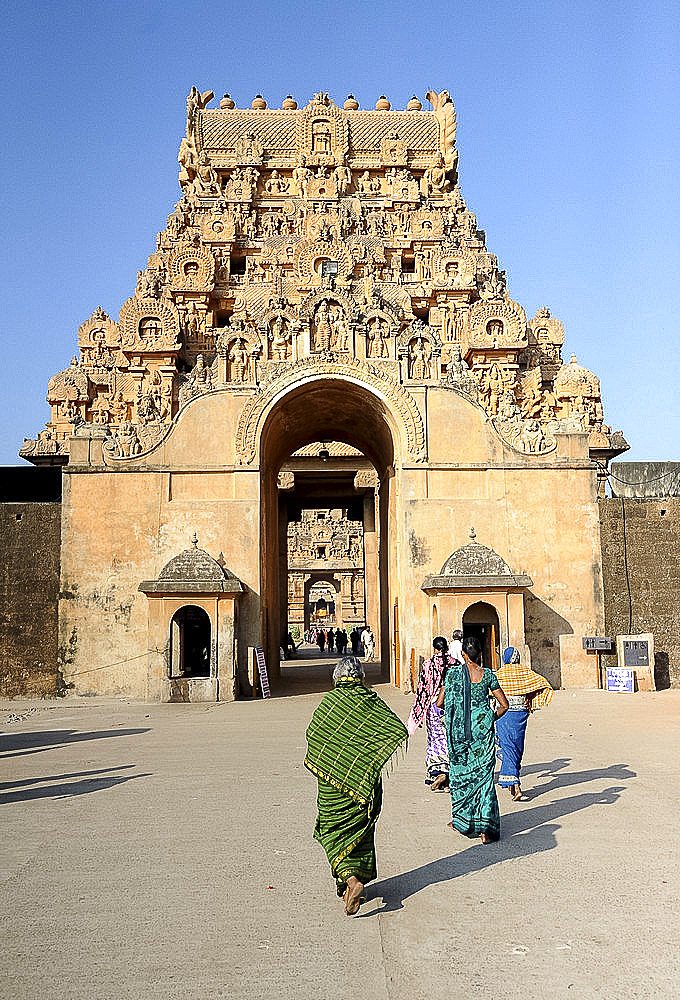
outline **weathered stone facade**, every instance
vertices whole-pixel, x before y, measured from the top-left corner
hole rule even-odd
[[[51,697],[64,691],[58,663],[58,605],[60,558],[61,512],[59,476],[42,476],[37,470],[3,469],[0,491],[0,692],[3,696]]]
[[[358,495],[363,505],[367,614],[374,623],[384,670],[399,684],[411,648],[428,649],[433,627],[433,593],[421,589],[476,527],[479,540],[531,583],[520,587],[520,608],[493,619],[495,645],[518,644],[555,683],[591,685],[595,678],[580,648],[580,636],[601,631],[603,611],[596,466],[625,449],[625,440],[604,423],[598,378],[576,362],[562,362],[563,326],[545,307],[530,320],[509,294],[504,276],[459,188],[455,109],[448,93],[429,92],[430,111],[416,99],[397,112],[382,97],[374,110],[361,110],[351,97],[340,107],[321,92],[300,109],[292,98],[273,110],[257,97],[251,109],[236,109],[227,96],[216,109],[194,88],[187,99],[187,130],[179,151],[181,197],[116,322],[98,308],[78,329],[78,355],[48,383],[51,421],[20,453],[37,464],[65,462],[60,637],[74,685],[83,663],[101,662],[95,689],[157,698],[158,652],[149,600],[137,588],[184,548],[194,530],[211,557],[220,552],[242,585],[234,626],[242,672],[250,645],[265,645],[274,673],[287,596],[287,512],[310,485],[304,469],[288,472],[291,455],[312,441],[344,441],[358,451],[375,475],[375,487],[338,476],[332,482],[333,508]],[[438,628],[448,630],[460,623],[438,615]]]
[[[657,688],[680,687],[680,464],[667,462],[627,463],[612,463],[612,498],[600,499],[601,541],[603,566],[605,629],[608,636],[653,632],[655,651],[655,679]],[[604,661],[615,662],[615,657],[604,657]]]

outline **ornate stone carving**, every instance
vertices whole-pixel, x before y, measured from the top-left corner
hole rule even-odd
[[[90,396],[90,387],[87,375],[78,367],[77,358],[73,357],[70,367],[52,377],[48,382],[47,399],[48,403],[55,405],[68,401],[77,403],[87,401]]]
[[[523,347],[527,345],[526,332],[526,316],[521,306],[509,299],[503,300],[478,301],[471,309],[468,320],[468,344],[470,348],[482,348]]]
[[[176,307],[166,300],[133,297],[127,300],[121,308],[119,319],[123,350],[147,353],[168,352],[178,351],[180,345],[179,317]]]
[[[462,249],[457,249],[443,247],[435,253],[432,266],[434,279],[437,285],[444,287],[461,288],[473,287],[475,283],[475,259],[472,254]]]
[[[171,251],[168,261],[168,267],[169,277],[172,288],[177,290],[208,291],[214,287],[215,260],[212,254],[204,248],[199,246],[184,246]]]
[[[214,389],[214,381],[212,372],[210,366],[206,365],[204,359],[203,355],[199,354],[197,358],[195,366],[189,374],[183,377],[178,393],[178,400],[180,407],[184,406],[187,402],[196,397],[211,391]]]
[[[284,372],[278,374],[245,403],[239,418],[236,436],[236,454],[240,464],[250,464],[255,460],[259,428],[262,418],[277,396],[300,381],[307,381],[311,378],[342,378],[362,384],[386,400],[389,407],[399,418],[403,429],[407,454],[410,461],[421,462],[426,460],[424,429],[422,417],[414,400],[402,386],[389,378],[381,367],[353,358],[339,358],[331,354],[324,359],[306,358],[288,366]]]
[[[308,164],[312,166],[331,166],[342,162],[348,151],[348,129],[346,115],[328,100],[327,94],[317,94],[297,117],[297,145],[299,154],[304,155]]]

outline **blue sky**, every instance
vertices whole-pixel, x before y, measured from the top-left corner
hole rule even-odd
[[[572,353],[600,377],[607,423],[623,430],[631,446],[629,459],[680,459],[677,435],[680,401],[676,388],[680,221],[677,168],[680,152],[680,15],[677,3],[452,2],[233,3],[21,2],[1,14],[4,147],[2,271],[3,279],[0,464],[21,464],[16,454],[25,436],[34,437],[50,414],[44,398],[49,377],[67,366],[76,348],[76,329],[99,305],[116,318],[179,195],[176,155],[185,124],[185,98],[191,86],[232,94],[238,106],[247,106],[258,91],[275,107],[289,92],[303,105],[316,90],[326,90],[340,104],[350,92],[367,108],[384,92],[397,108],[430,89],[450,91],[457,109],[460,187],[507,275],[510,293],[531,316],[544,304],[565,323],[565,361]]]

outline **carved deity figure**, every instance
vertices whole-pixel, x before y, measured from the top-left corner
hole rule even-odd
[[[383,358],[388,356],[388,352],[387,343],[389,335],[389,323],[379,317],[376,317],[369,322],[367,329],[367,357],[372,358]]]
[[[348,348],[349,331],[342,307],[338,306],[334,308],[331,317],[331,345],[333,349],[342,352],[346,352]]]
[[[420,336],[411,341],[409,348],[409,378],[416,380],[423,380],[431,378],[431,364],[430,355],[428,352],[428,346],[421,336]]]
[[[435,162],[426,169],[421,182],[421,190],[424,197],[428,197],[432,194],[437,194],[446,191],[449,187],[449,183],[447,179],[443,156],[438,151]]]
[[[299,197],[307,198],[307,189],[309,181],[312,176],[312,171],[306,166],[306,157],[302,155],[298,166],[293,171],[292,175],[294,191]]]
[[[495,417],[498,413],[501,398],[505,390],[505,383],[501,372],[498,366],[494,364],[491,368],[484,371],[481,377],[479,387],[479,402],[490,416]]]
[[[141,444],[139,440],[135,426],[128,422],[124,422],[117,431],[115,437],[118,452],[121,457],[133,457],[141,452]]]
[[[368,170],[365,170],[361,175],[358,181],[357,185],[359,193],[366,195],[374,195],[380,192],[380,181],[372,179]]]
[[[280,361],[286,361],[289,355],[289,351],[290,333],[285,318],[279,314],[274,319],[272,323],[270,337],[272,345],[272,355],[275,360]]]
[[[350,169],[344,162],[337,166],[334,172],[336,178],[338,194],[342,197],[347,191],[351,185],[352,177]]]
[[[243,382],[247,381],[249,362],[248,353],[243,338],[238,338],[233,344],[228,356],[230,364],[229,380],[233,382]]]
[[[315,328],[314,347],[315,351],[326,351],[330,349],[331,336],[332,330],[331,330],[329,310],[327,301],[323,300],[317,308],[315,319]]]

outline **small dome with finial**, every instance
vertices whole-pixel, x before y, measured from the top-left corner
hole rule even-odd
[[[419,112],[422,108],[422,104],[419,100],[416,95],[414,95],[409,101],[407,105],[407,110],[411,112]]]
[[[251,105],[252,109],[257,110],[263,110],[267,108],[267,104],[261,94],[257,94],[253,100]]]
[[[221,109],[229,110],[234,109],[235,105],[233,100],[228,93],[225,93],[223,97],[220,101],[220,105],[219,105]]]
[[[387,99],[385,95],[381,95],[375,105],[376,110],[381,111],[389,111],[391,107],[389,100]]]
[[[350,111],[359,110],[359,105],[355,98],[353,94],[349,94],[344,104],[344,109]]]
[[[287,95],[285,99],[283,100],[282,105],[282,110],[296,110],[298,106],[296,101],[293,99],[292,95]]]

